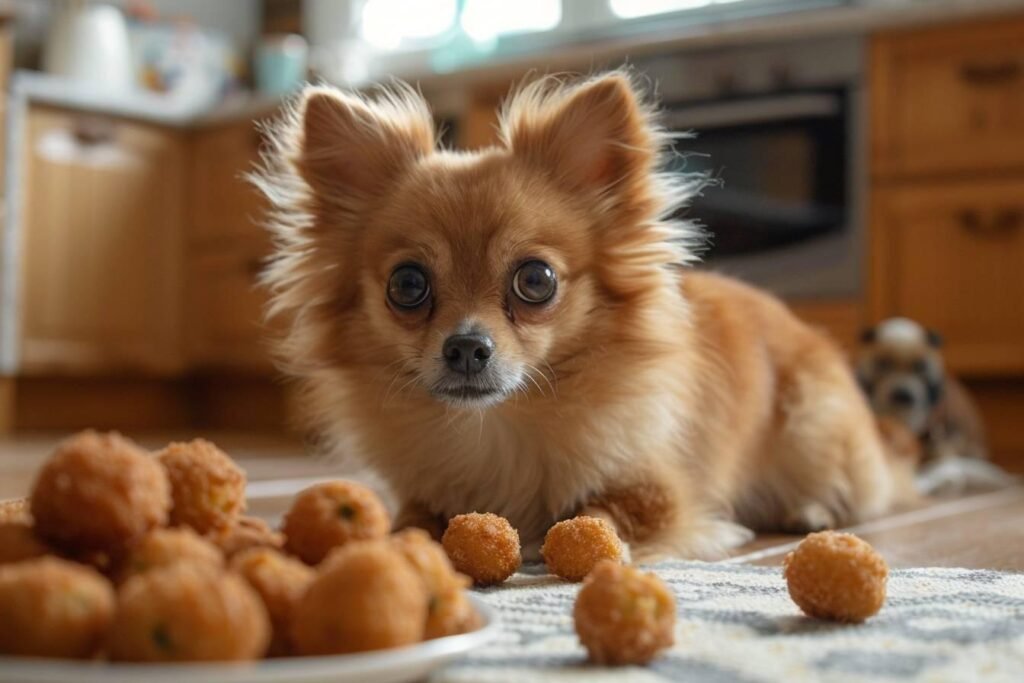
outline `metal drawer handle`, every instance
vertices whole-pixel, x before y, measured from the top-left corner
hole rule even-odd
[[[1024,69],[1018,61],[1007,60],[1002,62],[988,64],[974,63],[968,63],[961,66],[960,73],[961,79],[970,85],[977,86],[993,86],[1004,85],[1017,81],[1024,73]]]
[[[1024,226],[1024,208],[1016,207],[1002,210],[995,214],[990,222],[984,221],[979,211],[972,209],[964,209],[958,214],[958,219],[962,227],[969,232],[976,235],[986,237],[996,237],[1014,232]]]

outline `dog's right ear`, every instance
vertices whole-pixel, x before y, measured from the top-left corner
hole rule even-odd
[[[874,343],[877,338],[877,327],[870,327],[862,330],[860,337],[860,342],[865,345]]]
[[[428,107],[420,95],[407,86],[399,85],[383,91],[372,102],[334,88],[319,86],[311,86],[302,94],[297,113],[301,122],[301,135],[297,165],[302,176],[313,189],[330,197],[353,195],[361,198],[381,193],[394,178],[418,159],[430,153],[435,145],[433,122]]]

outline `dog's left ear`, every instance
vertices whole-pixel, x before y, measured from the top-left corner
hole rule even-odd
[[[932,348],[938,349],[942,347],[944,343],[943,337],[937,332],[931,329],[927,329],[926,334],[928,343]]]
[[[657,146],[648,117],[627,77],[619,72],[583,82],[576,87],[566,87],[549,80],[535,82],[514,95],[503,111],[501,125],[502,139],[515,155],[551,173],[570,190],[598,196],[625,197],[636,193],[637,183],[646,183],[656,159]]]

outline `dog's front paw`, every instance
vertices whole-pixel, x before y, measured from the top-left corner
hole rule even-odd
[[[783,521],[783,531],[802,534],[836,528],[837,520],[834,514],[824,505],[818,502],[808,502],[791,511]]]

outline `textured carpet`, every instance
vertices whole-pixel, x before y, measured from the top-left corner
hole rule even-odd
[[[1024,681],[1024,575],[976,570],[938,569],[895,570],[890,575],[887,602],[881,613],[863,625],[848,626],[805,619],[790,600],[779,569],[740,565],[668,562],[653,568],[675,591],[679,608],[675,648],[645,667],[610,669],[589,665],[573,631],[571,612],[578,586],[538,574],[521,573],[503,587],[481,591],[480,595],[499,612],[505,629],[498,640],[436,675],[435,683],[454,681],[708,681],[714,683],[777,681]]]

